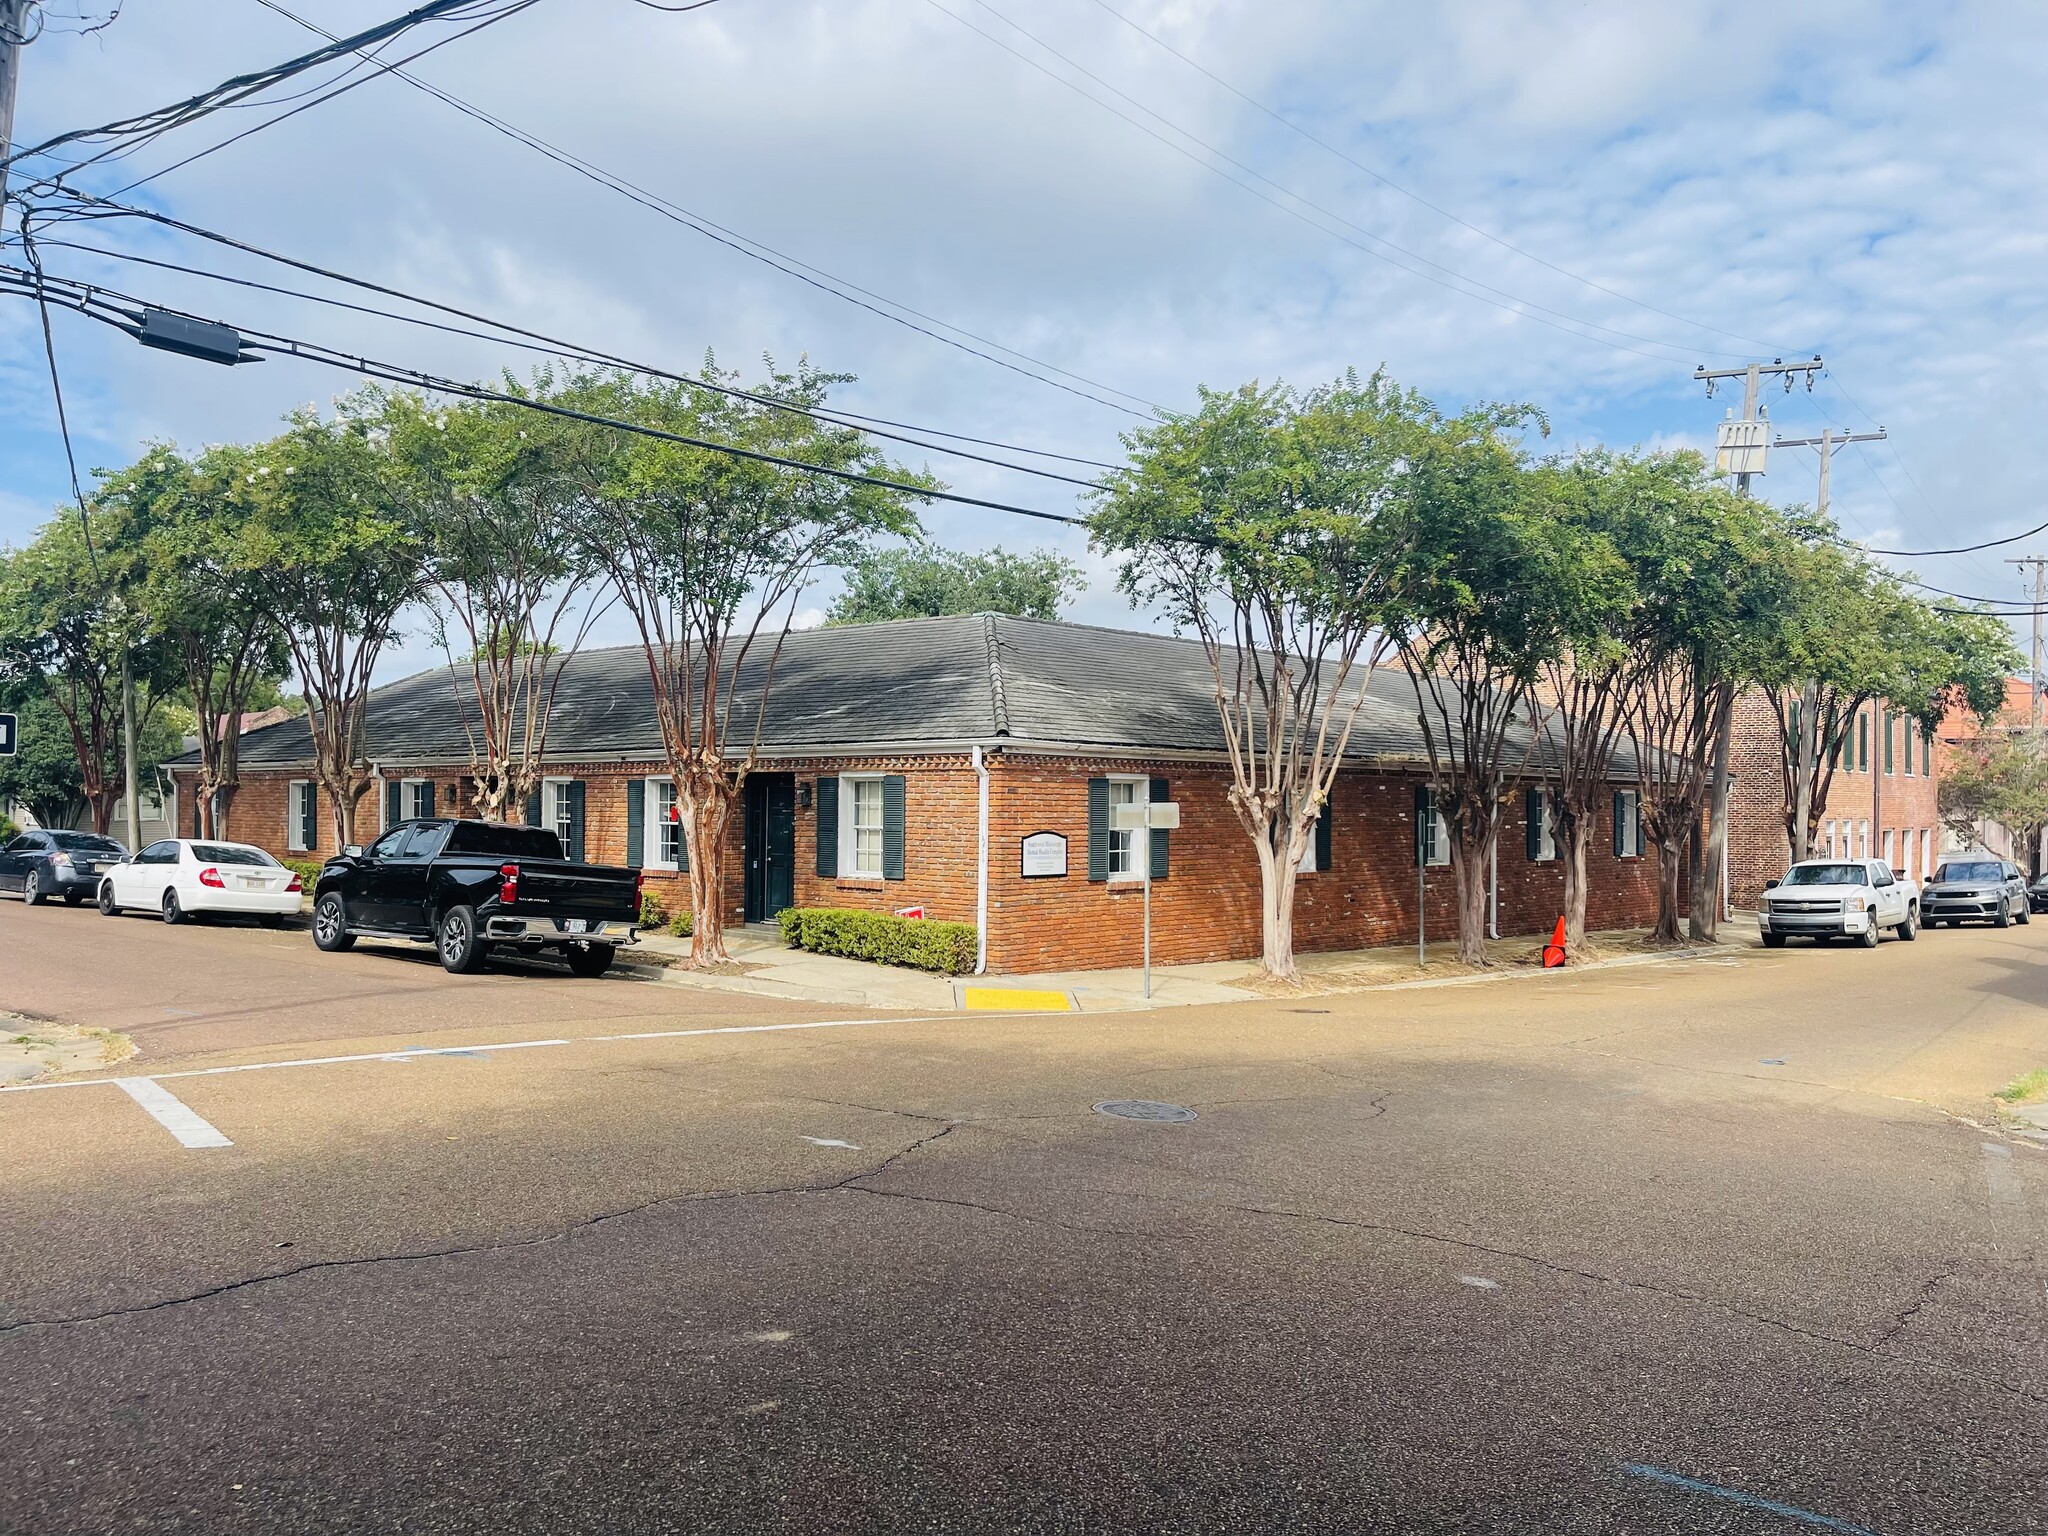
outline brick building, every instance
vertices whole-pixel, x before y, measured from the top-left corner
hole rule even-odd
[[[989,971],[1123,966],[1140,958],[1142,858],[1153,874],[1154,958],[1166,963],[1254,957],[1260,949],[1257,856],[1226,801],[1229,779],[1208,662],[1198,644],[1165,636],[1003,617],[964,616],[794,632],[776,664],[759,769],[749,777],[726,893],[733,921],[761,921],[787,905],[922,908],[928,916],[978,924]],[[1440,820],[1429,807],[1415,690],[1402,673],[1374,676],[1318,838],[1297,885],[1296,944],[1303,951],[1353,948],[1414,938],[1422,885],[1430,934],[1455,932],[1454,886]],[[545,781],[527,818],[558,829],[572,856],[638,868],[673,909],[687,905],[680,839],[642,651],[633,647],[583,652],[568,663],[552,719]],[[360,810],[359,838],[418,815],[470,814],[460,691],[445,668],[376,689],[368,712],[367,765],[378,787]],[[230,832],[284,857],[313,858],[334,854],[332,822],[312,782],[306,722],[293,720],[246,736]],[[1590,927],[1644,925],[1655,918],[1654,860],[1643,847],[1630,762],[1622,763],[1589,861]],[[1499,932],[1544,932],[1560,914],[1564,869],[1543,824],[1541,787],[1521,795],[1503,829],[1494,879]],[[1148,837],[1111,830],[1111,805],[1144,797],[1178,801],[1183,825]],[[738,717],[750,731],[757,667],[742,674]],[[1541,773],[1549,742],[1518,742]],[[191,766],[172,765],[189,806]]]
[[[1942,829],[1937,807],[1939,753],[1933,741],[1896,712],[1879,702],[1865,705],[1851,724],[1833,775],[1814,850],[1815,856],[1879,857],[1909,878],[1925,879],[1942,853]],[[1751,691],[1738,700],[1731,756],[1729,879],[1731,901],[1738,906],[1755,906],[1766,880],[1781,877],[1789,865],[1779,721],[1762,691]]]
[[[1938,731],[1937,763],[1945,769],[1958,752],[1968,751],[1985,735],[2017,733],[2035,728],[2034,688],[2029,680],[2008,677],[2002,706],[1990,722],[1982,722],[1967,706],[1950,709]],[[1979,820],[1973,837],[1964,840],[1949,830],[1946,835],[1952,851],[1981,847],[2035,871],[2043,868],[2039,850],[2031,850],[2001,823]]]

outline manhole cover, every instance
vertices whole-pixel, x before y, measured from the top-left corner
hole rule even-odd
[[[1187,1107],[1151,1101],[1103,1101],[1092,1106],[1097,1113],[1134,1120],[1154,1122],[1186,1122],[1197,1118],[1196,1111]]]

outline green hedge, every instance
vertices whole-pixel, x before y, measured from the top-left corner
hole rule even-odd
[[[864,910],[825,908],[790,908],[778,916],[784,941],[793,948],[946,974],[965,974],[973,971],[977,955],[977,929],[971,924],[907,918]]]
[[[287,858],[280,858],[279,863],[299,876],[307,894],[311,894],[321,872],[325,866],[323,861],[310,861]]]

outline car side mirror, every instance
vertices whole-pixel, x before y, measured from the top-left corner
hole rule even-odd
[[[358,859],[363,856],[364,850],[362,846],[350,844],[344,847],[343,856],[352,859]]]
[[[1766,891],[1779,887],[1782,882],[1778,879],[1770,879],[1765,882],[1764,887]]]

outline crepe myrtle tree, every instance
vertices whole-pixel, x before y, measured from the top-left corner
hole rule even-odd
[[[96,504],[89,528],[76,510],[59,512],[24,549],[0,558],[0,683],[48,701],[62,721],[77,765],[79,790],[95,833],[106,834],[127,787],[120,685],[124,653],[130,663],[137,701],[138,766],[146,761],[150,727],[162,704],[177,687],[177,673],[168,648],[141,623],[134,595],[139,573],[138,524],[131,509],[115,502]]]
[[[707,358],[700,380],[732,394],[614,371],[538,377],[535,395],[548,404],[644,429],[584,423],[574,435],[573,456],[581,500],[574,520],[583,548],[615,588],[642,641],[686,849],[693,916],[691,965],[726,961],[724,878],[734,815],[746,779],[757,763],[774,675],[798,599],[823,569],[848,564],[873,536],[917,534],[919,492],[940,485],[891,463],[861,432],[807,415],[852,376],[820,372],[803,363],[739,392],[738,377]],[[719,451],[719,443],[892,484],[872,484]]]
[[[904,547],[863,551],[847,569],[844,589],[828,611],[826,623],[835,626],[913,617],[989,613],[1056,621],[1066,603],[1086,587],[1083,574],[1076,562],[1050,549],[962,551],[915,543]]]
[[[1376,664],[1382,659],[1408,479],[1406,457],[1428,408],[1377,371],[1300,392],[1281,384],[1202,392],[1197,412],[1127,434],[1128,464],[1108,477],[1089,525],[1095,547],[1121,560],[1117,585],[1136,603],[1155,604],[1178,629],[1198,636],[1211,668],[1215,702],[1231,767],[1230,804],[1257,851],[1261,882],[1262,968],[1277,979],[1297,980],[1292,919],[1297,871],[1311,847]]]
[[[306,700],[315,779],[328,800],[337,847],[354,843],[357,808],[373,783],[364,754],[367,705],[372,675],[387,646],[396,638],[398,616],[425,588],[425,555],[418,533],[398,512],[399,489],[384,421],[385,396],[373,388],[340,397],[327,417],[309,406],[291,414],[286,432],[246,451],[246,462],[237,465],[237,491],[250,508],[234,539],[234,560],[240,569],[261,574],[257,589],[266,611],[282,631]]]
[[[1531,771],[1540,711],[1533,699],[1546,670],[1570,654],[1591,652],[1628,593],[1628,569],[1608,537],[1570,514],[1572,501],[1556,477],[1533,472],[1524,457],[1520,434],[1545,422],[1531,406],[1491,406],[1433,422],[1412,453],[1413,494],[1402,574],[1398,634],[1401,659],[1412,683],[1437,806],[1448,832],[1458,914],[1457,956],[1465,964],[1484,965],[1490,876],[1504,811]]]
[[[253,699],[273,692],[291,664],[283,632],[263,598],[267,573],[237,560],[237,541],[251,504],[240,488],[251,459],[239,448],[217,446],[189,459],[169,443],[155,443],[133,464],[105,479],[98,500],[123,509],[139,528],[138,606],[150,630],[170,655],[191,709],[199,756],[195,795],[200,835],[226,838],[239,779],[240,724]]]
[[[472,798],[483,820],[504,821],[509,807],[524,806],[540,779],[554,705],[564,672],[612,598],[599,582],[600,564],[573,525],[581,496],[572,468],[573,435],[563,421],[502,400],[444,405],[401,391],[386,398],[380,416],[392,458],[399,508],[422,552],[431,635],[446,659],[469,751]],[[505,391],[524,398],[528,386],[507,378]]]
[[[2041,874],[2041,838],[2048,825],[2048,752],[2038,734],[2028,731],[1995,731],[1958,743],[1944,767],[1938,790],[1939,811],[1944,825],[1963,846],[1982,846],[1986,822],[2002,825],[2010,835],[2014,849],[2025,848],[2031,878]]]

